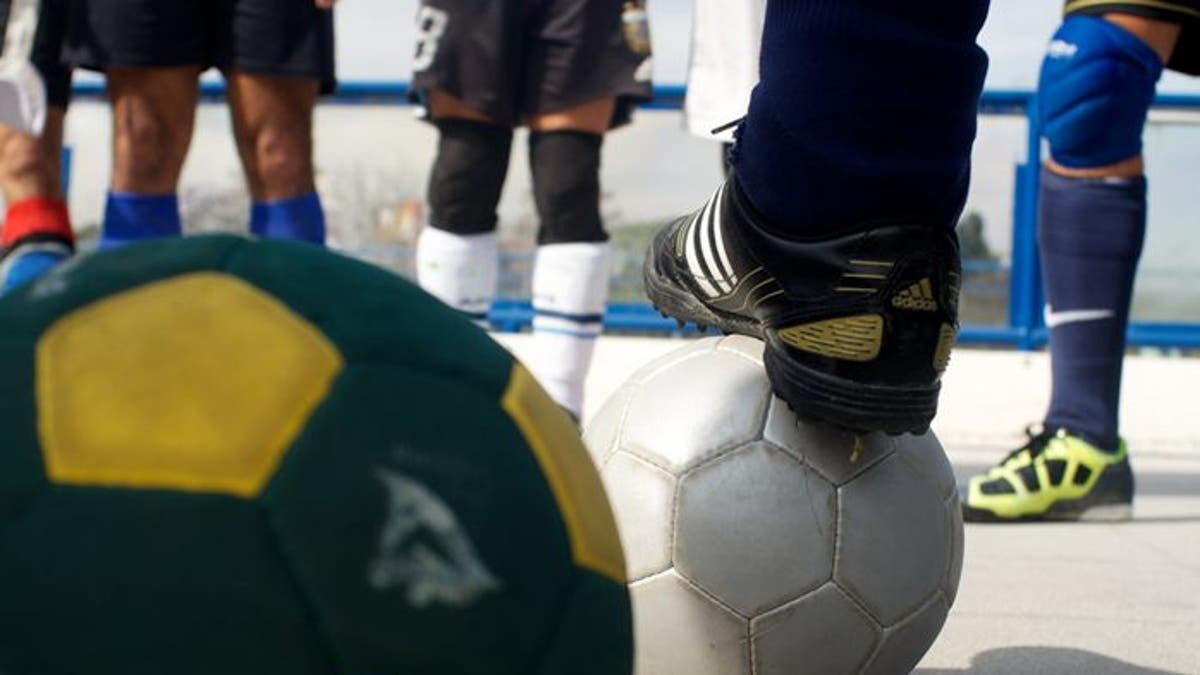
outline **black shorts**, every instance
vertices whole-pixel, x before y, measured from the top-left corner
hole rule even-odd
[[[321,81],[323,92],[330,92],[335,84],[333,19],[331,11],[317,9],[313,0],[69,0],[71,5],[65,54],[70,63],[100,72],[110,67],[161,67],[194,66],[263,75],[306,78]]]
[[[619,0],[423,0],[418,12],[418,37],[414,63],[413,92],[418,98],[431,88],[443,90],[500,123],[516,127],[532,115],[556,111],[591,100],[614,97],[619,101],[612,125],[626,122],[635,102],[650,98],[650,45],[643,0],[623,2]]]
[[[53,107],[66,108],[70,100],[72,72],[62,59],[63,42],[67,23],[66,4],[67,0],[42,0],[40,16],[31,52],[31,61],[41,74],[46,86],[48,104]],[[5,35],[11,5],[10,0],[0,0],[0,43]]]
[[[1200,74],[1200,0],[1066,0],[1065,11],[1067,15],[1076,14],[1099,15],[1112,12],[1127,13],[1181,24],[1182,30],[1176,48],[1166,67],[1190,75]]]

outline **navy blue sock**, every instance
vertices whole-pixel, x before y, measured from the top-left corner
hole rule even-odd
[[[99,246],[103,249],[148,239],[181,235],[182,223],[176,194],[154,195],[115,192],[109,191],[107,199]]]
[[[915,3],[890,0],[790,0],[767,3],[759,80],[732,159],[741,186],[751,203],[784,235],[819,235],[864,228],[880,222],[928,223],[931,227],[953,228],[965,200],[978,103],[988,60],[975,41],[987,12],[988,0],[923,0]]]
[[[319,196],[314,191],[298,196],[279,200],[256,202],[252,205],[250,224],[250,230],[254,235],[269,238],[298,240],[318,244],[324,244],[326,231],[324,213]]]
[[[1146,229],[1146,180],[1142,177],[1124,180],[1077,179],[1063,177],[1043,169],[1040,196],[1039,243],[1046,295],[1053,385],[1046,426],[1052,429],[1067,427],[1101,449],[1115,450],[1117,445],[1120,386],[1127,323],[1134,279]]]

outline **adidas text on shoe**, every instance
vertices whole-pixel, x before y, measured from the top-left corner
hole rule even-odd
[[[970,479],[961,494],[964,521],[975,522],[1074,521],[1080,520],[1119,521],[1131,519],[1134,482],[1124,441],[1120,441],[1116,452],[1104,452],[1066,429],[1031,434],[1027,443],[1011,453],[997,466]]]
[[[957,240],[953,232],[923,224],[887,224],[824,238],[797,238],[775,232],[746,200],[732,175],[698,212],[674,221],[656,234],[643,269],[649,299],[663,313],[685,321],[765,340],[764,362],[774,390],[800,417],[860,432],[923,432],[936,412],[941,373],[946,369],[957,332],[957,302],[961,276]]]
[[[894,295],[890,302],[895,308],[908,310],[934,312],[938,309],[937,301],[933,294],[931,280],[927,277]]]

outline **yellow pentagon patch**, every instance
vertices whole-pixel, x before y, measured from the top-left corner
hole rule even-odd
[[[230,275],[203,272],[174,277],[111,296],[61,317],[39,339],[36,356],[38,426],[48,478],[60,484],[177,490],[228,494],[246,499],[257,495],[272,476],[284,454],[343,367],[343,358],[335,346],[316,328],[269,295]]]
[[[567,415],[552,400],[523,366],[518,363],[513,366],[510,381],[501,401],[502,407],[515,422],[532,450],[549,485],[567,527],[573,560],[578,566],[589,569],[618,583],[626,582],[626,566],[615,520],[598,474],[577,431]]]

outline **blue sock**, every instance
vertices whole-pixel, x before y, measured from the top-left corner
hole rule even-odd
[[[282,239],[298,240],[323,245],[325,240],[325,222],[324,213],[319,196],[314,191],[299,196],[278,200],[253,203],[251,212],[250,230],[255,236]]]
[[[1118,430],[1118,408],[1125,337],[1134,279],[1146,229],[1146,180],[1142,177],[1124,180],[1068,179],[1043,169],[1040,195],[1039,244],[1046,293],[1053,387],[1046,423],[1047,428],[1069,428],[1100,449],[1116,450]]]
[[[107,200],[99,247],[104,249],[148,239],[181,235],[182,223],[176,194],[154,195],[115,192],[109,191]]]
[[[861,229],[875,223],[927,223],[932,227],[953,228],[965,201],[978,101],[988,61],[975,41],[988,9],[988,0],[789,0],[767,3],[760,64],[760,81],[739,132],[733,162],[743,192],[781,235],[819,235]]]

